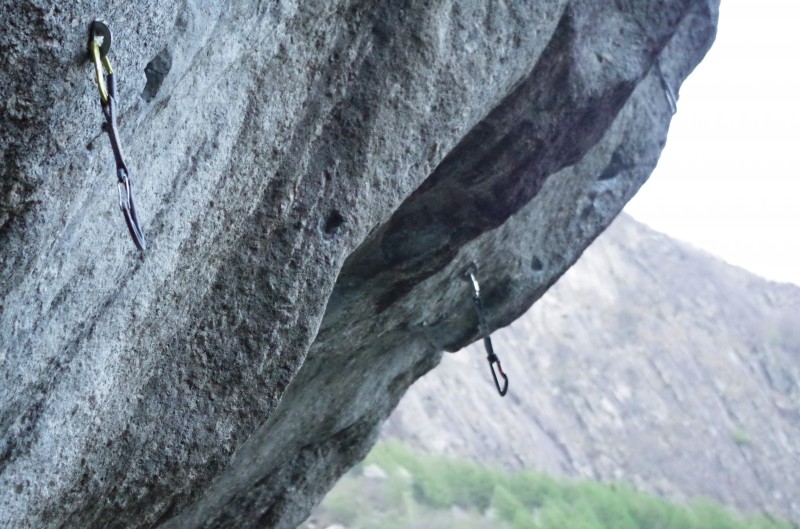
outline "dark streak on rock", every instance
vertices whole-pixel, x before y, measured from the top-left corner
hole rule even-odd
[[[579,57],[592,45],[586,39],[601,38],[595,32],[581,33],[576,28],[576,9],[583,9],[578,26],[588,18],[586,12],[595,13],[596,19],[617,14],[601,4],[587,3],[567,8],[549,44],[531,72],[487,117],[465,136],[418,189],[405,201],[386,224],[348,258],[335,293],[333,307],[357,294],[344,285],[357,284],[361,292],[369,291],[379,313],[410,290],[404,283],[416,284],[442,269],[465,243],[499,226],[515,212],[538,194],[548,176],[576,162],[607,130],[641,78],[648,73],[653,58],[661,49],[628,49],[628,61],[638,66],[634,71],[605,69],[601,92],[577,88],[592,82]],[[658,44],[663,46],[669,34],[665,32]],[[368,281],[374,286],[371,290],[360,287]]]

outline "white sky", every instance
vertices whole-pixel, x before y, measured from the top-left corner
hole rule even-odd
[[[680,89],[677,114],[673,118],[666,146],[656,169],[649,180],[624,210],[632,216],[655,229],[687,242],[768,279],[800,284],[800,103],[800,0],[722,0],[717,38],[707,56]]]

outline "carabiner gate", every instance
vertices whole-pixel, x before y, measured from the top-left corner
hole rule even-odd
[[[140,251],[144,252],[146,249],[146,245],[143,234],[140,227],[138,218],[133,200],[130,180],[125,173],[124,178],[119,178],[118,183],[119,205],[123,215],[130,234],[135,244]]]
[[[485,348],[487,352],[487,358],[494,381],[496,387],[500,396],[505,396],[507,392],[509,383],[508,378],[503,369],[500,360],[494,352],[490,337],[488,335],[483,338]],[[501,386],[497,373],[498,371],[503,380],[503,385]],[[495,371],[495,363],[497,367]]]

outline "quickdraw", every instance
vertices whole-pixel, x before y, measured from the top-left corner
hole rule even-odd
[[[477,271],[477,265],[472,263],[466,273],[472,285],[473,292],[472,295],[473,302],[478,316],[479,327],[479,331],[483,338],[485,349],[487,353],[487,360],[491,370],[495,385],[500,396],[505,396],[508,390],[508,378],[503,369],[500,361],[493,348],[489,331],[485,316],[483,304],[480,295],[480,286],[476,277]],[[498,372],[503,381],[502,386],[498,377]]]
[[[677,111],[677,99],[674,91],[664,75],[663,70],[661,66],[660,58],[656,61],[656,65],[661,81],[672,115],[675,115]]]
[[[98,90],[100,95],[101,107],[105,120],[103,130],[108,134],[115,160],[118,183],[119,206],[122,211],[131,236],[135,244],[140,251],[145,251],[146,247],[144,238],[137,215],[133,197],[130,174],[123,156],[116,124],[116,90],[114,74],[108,56],[111,45],[111,32],[107,25],[100,21],[95,20],[90,25],[88,47],[89,56],[95,66]]]

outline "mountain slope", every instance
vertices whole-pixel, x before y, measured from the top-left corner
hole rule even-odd
[[[491,337],[510,379],[510,392],[504,400],[495,394],[480,342],[444,359],[440,368],[423,377],[411,388],[385,426],[383,438],[402,438],[422,450],[502,464],[509,468],[536,468],[557,474],[627,482],[640,489],[680,500],[703,495],[747,512],[763,511],[800,521],[800,405],[800,287],[769,282],[647,228],[622,214],[579,260],[524,317]]]

